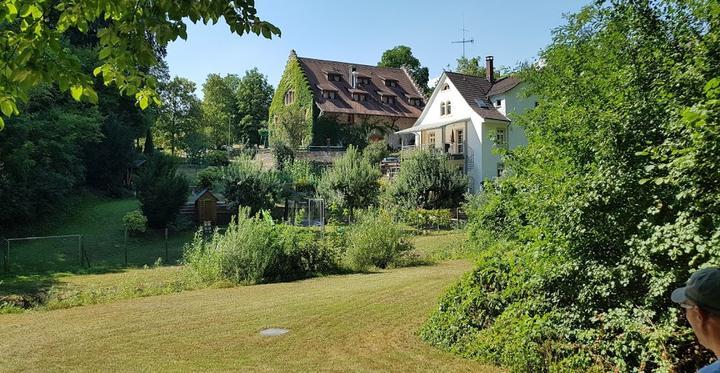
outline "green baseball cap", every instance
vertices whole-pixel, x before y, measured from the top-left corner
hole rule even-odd
[[[686,303],[688,300],[696,304],[701,308],[716,314],[720,314],[720,268],[714,267],[701,269],[692,274],[685,286],[674,290],[671,295],[671,300],[676,303]]]

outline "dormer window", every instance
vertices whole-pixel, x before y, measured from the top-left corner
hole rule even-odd
[[[371,84],[371,79],[370,77],[360,76],[357,79],[358,84],[363,85],[367,85]]]
[[[410,105],[414,106],[419,107],[423,105],[423,103],[422,99],[418,98],[410,98],[409,101]]]
[[[393,79],[386,79],[385,82],[386,86],[389,87],[398,87],[398,81]]]
[[[337,97],[337,93],[336,91],[328,90],[323,90],[322,93],[322,97],[326,99],[336,99]]]
[[[352,95],[352,99],[355,101],[362,102],[367,101],[367,95],[363,93],[353,93]]]
[[[384,95],[380,97],[382,102],[387,104],[391,104],[391,105],[396,103],[396,98],[397,97],[393,96]]]
[[[336,73],[329,73],[328,76],[328,80],[331,81],[336,82],[340,82],[342,81],[342,77],[340,74]]]
[[[294,91],[292,90],[287,90],[284,96],[284,102],[286,106],[291,104],[294,103]]]

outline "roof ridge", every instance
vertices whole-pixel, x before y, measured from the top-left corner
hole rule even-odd
[[[357,66],[362,66],[372,68],[385,69],[402,70],[402,68],[380,66],[365,64],[351,62],[347,62],[335,60],[320,59],[316,58],[296,56],[298,59],[305,60],[309,60],[325,62],[345,64]]]

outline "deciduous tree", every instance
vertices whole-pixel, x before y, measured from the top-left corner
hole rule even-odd
[[[381,57],[378,66],[383,67],[394,67],[398,68],[402,67],[406,67],[421,90],[427,90],[427,86],[429,78],[429,71],[427,67],[422,67],[420,61],[414,56],[413,56],[411,48],[403,45],[400,45],[385,51]]]
[[[277,27],[259,18],[253,1],[228,1],[212,0],[199,2],[191,0],[142,2],[125,0],[114,1],[106,0],[51,1],[37,0],[5,0],[0,5],[0,16],[3,26],[0,30],[0,61],[3,72],[0,76],[0,111],[4,117],[18,114],[17,101],[26,101],[32,88],[43,82],[57,82],[62,92],[69,91],[73,99],[94,102],[98,100],[92,75],[103,77],[105,83],[114,85],[125,95],[134,96],[138,105],[144,109],[153,101],[159,101],[153,75],[137,67],[157,64],[156,47],[164,48],[170,41],[187,37],[187,22],[215,23],[222,17],[232,32],[240,35],[251,33],[270,38],[281,33]],[[97,55],[99,59],[91,74],[87,73],[72,52],[66,48],[65,37],[74,32],[86,33],[95,26],[97,30],[98,42]],[[0,115],[0,128],[5,124]]]
[[[200,101],[195,95],[195,84],[187,79],[179,77],[175,77],[174,79],[160,86],[160,94],[164,104],[159,109],[159,116],[155,125],[155,129],[163,141],[170,146],[172,155],[175,155],[175,150],[179,147],[184,148],[185,138],[199,127],[201,116]]]

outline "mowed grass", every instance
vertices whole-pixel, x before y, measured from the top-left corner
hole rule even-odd
[[[48,312],[32,312],[14,315],[0,315],[0,363],[2,371],[53,371],[62,370],[85,371],[190,371],[194,370],[251,371],[491,371],[498,370],[436,349],[422,342],[416,333],[445,289],[472,267],[467,261],[453,261],[436,265],[388,270],[376,273],[325,277],[294,282],[186,292]],[[262,337],[257,333],[265,327],[281,327],[291,329],[288,334],[278,337]]]

